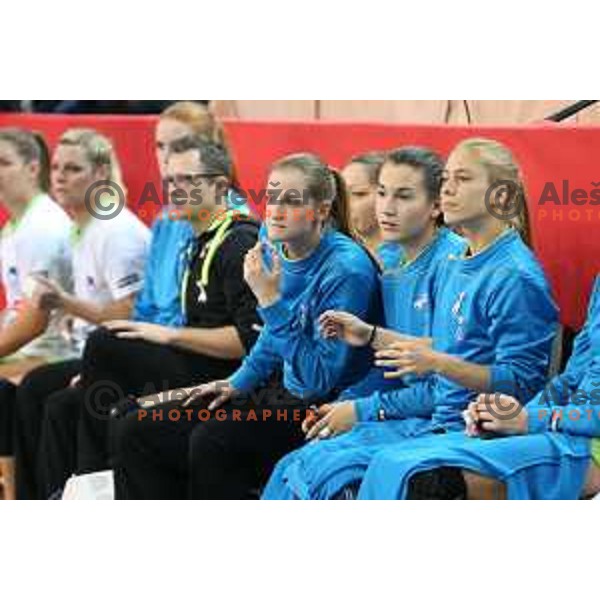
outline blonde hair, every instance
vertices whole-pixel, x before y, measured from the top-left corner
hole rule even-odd
[[[121,170],[120,164],[113,146],[109,138],[92,129],[78,128],[73,128],[64,132],[58,141],[58,145],[78,146],[82,148],[86,159],[93,168],[107,167],[108,171],[107,179],[115,183],[126,193]]]
[[[503,182],[509,182],[509,194],[515,195],[511,200],[519,209],[517,214],[508,221],[519,233],[524,242],[531,246],[531,235],[529,215],[522,175],[519,166],[510,150],[503,144],[495,140],[483,138],[470,138],[460,142],[453,150],[465,150],[473,155],[485,170],[488,175],[490,189],[496,184]]]

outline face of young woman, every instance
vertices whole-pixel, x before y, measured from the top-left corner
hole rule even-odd
[[[343,169],[342,174],[348,192],[349,200],[351,224],[356,231],[360,234],[366,235],[376,230],[378,226],[376,215],[377,183],[372,183],[369,179],[369,173],[366,167],[359,163],[351,163]]]
[[[324,221],[326,209],[324,203],[317,207],[314,202],[308,198],[306,191],[306,184],[305,177],[299,169],[287,168],[271,172],[267,186],[265,220],[269,237],[272,241],[289,242],[305,238],[313,234],[318,225],[316,221]]]
[[[52,157],[51,168],[51,188],[53,196],[63,208],[68,209],[75,208],[83,205],[89,189],[96,181],[108,178],[106,169],[94,169],[87,159],[82,146],[58,144]]]
[[[162,178],[166,177],[167,162],[169,157],[170,145],[175,141],[193,133],[192,127],[175,119],[168,118],[159,120],[155,132],[156,156]]]
[[[476,225],[489,218],[493,218],[487,211],[485,204],[485,195],[489,185],[489,178],[487,172],[477,159],[473,152],[459,148],[451,153],[448,159],[443,179],[441,194],[441,207],[446,224],[450,226],[463,226]]]
[[[23,161],[11,143],[4,141],[0,141],[0,200],[8,204],[16,202],[29,200],[36,187],[36,181],[38,170],[37,163],[28,164]]]
[[[385,163],[380,172],[378,193],[376,205],[377,218],[383,240],[401,243],[407,243],[422,236],[426,229],[439,214],[439,208],[428,198],[425,186],[423,170],[407,165],[397,165],[390,163]]]
[[[223,177],[207,177],[208,171],[201,162],[199,150],[191,150],[180,153],[171,153],[168,158],[166,176],[168,184],[170,204],[176,209],[190,211],[199,218],[207,218],[217,209],[225,206],[224,194],[226,187],[223,183]]]

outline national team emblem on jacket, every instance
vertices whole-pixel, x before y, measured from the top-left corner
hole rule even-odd
[[[309,308],[306,303],[302,303],[298,309],[298,320],[300,328],[303,330],[306,328],[308,321]]]
[[[422,293],[424,294],[419,295],[417,299],[415,301],[413,305],[413,307],[417,310],[423,310],[427,307],[429,303],[429,299],[427,293]]]
[[[466,294],[464,291],[459,293],[457,299],[452,308],[452,314],[456,322],[457,326],[455,335],[455,339],[458,341],[464,340],[464,329],[465,317],[461,314],[461,310],[463,305]]]

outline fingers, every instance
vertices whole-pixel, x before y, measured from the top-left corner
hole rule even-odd
[[[497,432],[502,431],[503,427],[502,426],[502,422],[495,420],[491,421],[482,421],[479,426],[482,429],[486,431]]]
[[[246,254],[243,267],[244,279],[247,281],[254,278],[258,274],[260,273],[262,269],[261,262],[259,262],[259,258],[260,246],[256,246],[249,250]]]
[[[325,339],[329,339],[341,337],[342,333],[342,327],[337,324],[332,322],[329,322],[324,324],[319,324],[319,331],[321,336]]]
[[[313,426],[316,423],[328,414],[333,410],[333,406],[329,404],[324,404],[319,407],[314,405],[310,407],[310,411],[309,415],[304,420],[301,426],[303,433],[307,434],[308,432]]]
[[[306,440],[310,441],[311,440],[319,436],[319,439],[323,439],[328,436],[329,415],[327,415],[318,421],[311,427],[306,436]]]
[[[279,277],[281,274],[281,260],[278,252],[276,251],[272,253],[272,264],[271,273],[273,277]],[[264,266],[264,262],[261,254],[261,265]]]
[[[102,326],[112,331],[119,329],[132,329],[136,327],[136,324],[132,322],[127,320],[122,319],[120,320],[114,320],[103,322]]]
[[[316,421],[314,417],[312,416],[308,416],[310,417],[305,418],[301,425],[301,429],[302,431],[305,435],[306,436],[308,432],[312,427]]]
[[[410,357],[401,357],[391,360],[377,360],[374,362],[375,366],[385,368],[383,367],[396,368],[407,368],[414,364],[414,360]]]
[[[172,399],[170,395],[174,393],[178,390],[167,390],[157,394],[153,394],[138,398],[136,401],[138,405],[142,408],[146,409],[163,404],[167,402]]]
[[[335,311],[331,310],[325,312],[320,315],[318,320],[320,333],[323,338],[328,339],[340,337],[342,336],[343,328],[347,323],[348,319],[348,314],[340,311]]]
[[[402,374],[416,372],[417,366],[414,355],[411,353],[404,353],[392,359],[377,359],[374,361],[374,365],[379,368],[389,369],[393,369],[395,373],[404,373]],[[387,372],[391,373],[392,371]]]
[[[320,315],[318,320],[320,324],[323,323],[333,322],[334,323],[342,323],[346,314],[345,312],[332,310],[327,310]]]
[[[319,419],[315,412],[310,412],[312,413],[303,420],[301,427],[302,431],[306,436]]]
[[[344,311],[331,310],[327,310],[320,315],[318,319],[320,325],[326,326],[331,325],[348,326],[354,323],[358,325],[368,325],[352,314]]]
[[[467,411],[471,419],[475,422],[478,420],[477,402],[475,401],[474,401],[468,404]]]
[[[415,370],[411,368],[402,369],[391,371],[387,371],[383,373],[384,379],[388,379],[393,380],[402,378],[409,374],[415,373]]]
[[[212,411],[216,410],[228,401],[230,397],[228,393],[222,391],[217,397],[212,400],[208,407],[209,410]]]
[[[394,358],[409,355],[413,355],[417,352],[422,349],[423,344],[416,344],[413,342],[396,342],[376,351],[375,356],[377,358]]]
[[[205,385],[192,386],[184,389],[187,394],[187,398],[182,402],[182,406],[185,407],[189,406],[191,403],[206,396],[215,391],[215,385],[210,383]]]
[[[120,330],[115,333],[115,337],[122,339],[131,339],[129,340],[137,339],[141,339],[144,337],[141,331],[130,330],[126,331]]]
[[[317,413],[320,419],[321,418],[325,416],[331,412],[334,408],[334,406],[330,404],[324,404],[319,407],[318,406]]]
[[[498,416],[490,412],[486,409],[482,410],[481,409],[477,411],[477,420],[480,422],[489,421],[493,421],[498,420]]]

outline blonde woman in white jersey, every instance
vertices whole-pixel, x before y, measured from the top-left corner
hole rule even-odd
[[[106,216],[100,208],[117,201],[117,193],[109,198],[93,191],[105,188],[107,180],[121,189],[125,201],[125,193],[118,161],[110,140],[91,129],[71,129],[62,134],[52,156],[51,169],[52,194],[73,220],[70,242],[71,246],[74,287],[74,294],[55,280],[37,276],[36,296],[41,306],[62,316],[62,335],[69,343],[72,358],[37,368],[25,377],[16,391],[14,446],[16,461],[17,496],[22,499],[39,497],[36,491],[37,453],[40,439],[44,409],[58,396],[71,400],[70,392],[76,384],[80,357],[88,333],[97,325],[107,320],[129,318],[137,291],[141,288],[150,235],[147,227],[126,207],[109,219],[100,219],[97,215]]]

